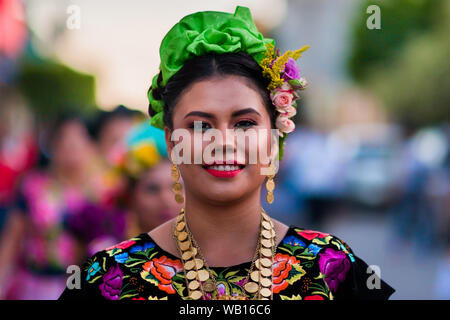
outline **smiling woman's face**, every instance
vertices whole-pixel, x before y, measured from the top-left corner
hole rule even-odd
[[[228,168],[218,165],[212,166],[207,164],[203,158],[203,164],[180,164],[179,169],[184,181],[186,196],[192,195],[208,202],[217,204],[239,200],[259,191],[266,175],[261,175],[261,168],[268,166],[259,162],[253,164],[249,163],[249,151],[253,149],[261,153],[269,154],[268,147],[270,140],[271,119],[258,91],[251,86],[246,78],[238,76],[212,77],[195,83],[182,94],[173,112],[173,130],[180,129],[188,130],[192,143],[194,139],[194,121],[201,121],[203,130],[212,128],[220,131],[223,137],[222,141],[214,141],[223,151],[223,161],[234,160],[237,166]],[[259,133],[259,129],[265,129],[268,134],[262,139],[258,139],[256,145],[250,146],[247,138],[245,148],[238,148],[237,139],[231,142],[226,142],[226,131],[233,136],[236,129],[248,130],[252,129]],[[169,155],[171,154],[174,144],[170,139],[171,131],[166,128],[166,136]],[[191,143],[191,163],[194,163],[194,148]],[[203,141],[203,151],[211,141]],[[231,170],[231,172],[225,172],[221,170]]]

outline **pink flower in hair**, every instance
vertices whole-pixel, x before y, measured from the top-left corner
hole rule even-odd
[[[277,117],[276,123],[276,127],[283,133],[289,133],[295,130],[295,126],[294,122],[286,117],[280,115],[280,116]]]

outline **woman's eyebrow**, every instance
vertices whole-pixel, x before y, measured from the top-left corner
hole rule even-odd
[[[193,111],[186,114],[184,118],[186,118],[190,116],[198,116],[206,118],[211,118],[211,119],[215,118],[214,115],[206,112],[198,111]]]
[[[246,108],[244,109],[243,109],[236,111],[232,113],[232,117],[240,116],[241,115],[252,113],[257,114],[259,116],[261,116],[259,112],[252,108]]]

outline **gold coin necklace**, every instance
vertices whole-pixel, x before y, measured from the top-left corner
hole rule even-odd
[[[268,215],[262,210],[261,215],[260,232],[254,256],[248,273],[242,291],[248,293],[243,295],[216,295],[217,300],[248,300],[252,294],[254,300],[268,300],[273,298],[272,282],[273,266],[273,262],[276,244],[276,236],[273,223]],[[185,215],[184,209],[182,209],[177,218],[173,231],[173,236],[180,254],[183,265],[188,293],[189,298],[195,300],[206,299],[206,292],[212,295],[217,289],[217,282],[208,265],[198,245],[188,227]]]

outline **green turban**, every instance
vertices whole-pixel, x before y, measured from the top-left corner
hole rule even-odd
[[[208,11],[195,13],[182,18],[167,34],[162,41],[160,48],[160,55],[161,61],[159,69],[162,75],[162,80],[159,85],[165,86],[171,77],[180,70],[186,61],[194,56],[200,56],[212,52],[221,54],[222,53],[244,52],[252,56],[259,63],[264,57],[267,43],[275,44],[273,39],[265,38],[257,29],[248,8],[238,6],[233,14],[221,12]],[[150,106],[155,112],[151,119],[151,124],[156,127],[161,129],[164,127],[163,118],[163,112],[164,102],[153,98],[151,89],[148,93]],[[152,81],[152,89],[158,88],[157,74]]]

